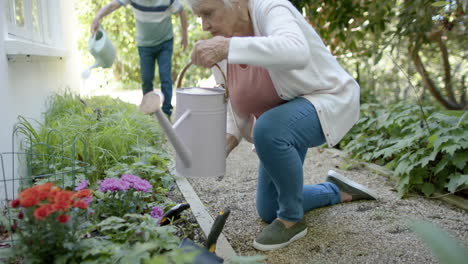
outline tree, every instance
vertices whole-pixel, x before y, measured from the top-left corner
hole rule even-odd
[[[465,76],[466,72],[464,65],[466,58],[465,49],[463,45],[466,41],[466,14],[467,0],[434,1],[430,0],[390,0],[384,1],[362,0],[319,0],[315,1],[301,0],[292,0],[297,8],[305,11],[310,22],[329,46],[332,53],[338,57],[347,55],[351,53],[354,58],[359,58],[361,62],[356,68],[365,60],[372,58],[378,63],[387,47],[404,55],[397,58],[408,65],[412,65],[421,78],[425,89],[443,106],[448,109],[467,109]],[[401,47],[405,47],[406,51],[401,51]]]

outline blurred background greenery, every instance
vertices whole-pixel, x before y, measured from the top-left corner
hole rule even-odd
[[[359,81],[362,89],[362,101],[366,103],[380,103],[385,105],[405,100],[416,102],[418,96],[425,105],[433,105],[447,109],[467,109],[466,96],[466,79],[467,70],[464,66],[467,54],[463,43],[467,43],[466,25],[468,17],[466,16],[467,0],[451,0],[447,1],[419,0],[406,1],[400,0],[377,1],[367,0],[293,0],[292,2],[314,27],[331,51],[345,68]],[[135,22],[131,8],[127,7],[119,9],[102,20],[102,24],[117,49],[117,60],[106,76],[109,81],[116,82],[126,89],[140,89],[140,78],[138,56],[135,43]],[[173,80],[189,60],[192,47],[197,40],[209,38],[209,34],[203,31],[197,18],[186,8],[188,15],[189,48],[184,52],[180,46],[181,34],[179,17],[173,16],[175,39],[173,61]],[[80,25],[79,47],[86,63],[91,64],[92,59],[87,50],[87,41],[89,37],[89,26],[97,11],[111,0],[81,0],[77,6]],[[184,85],[191,86],[210,75],[209,71],[194,66],[186,76]],[[159,83],[157,73],[155,83]]]

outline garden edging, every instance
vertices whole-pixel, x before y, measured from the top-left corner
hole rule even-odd
[[[192,212],[204,233],[207,238],[214,221],[211,216],[208,212],[200,199],[189,182],[188,182],[186,178],[181,176],[173,176],[179,189],[190,206]],[[224,235],[221,233],[219,237],[217,242],[215,251],[217,255],[225,260],[236,256],[236,253]]]

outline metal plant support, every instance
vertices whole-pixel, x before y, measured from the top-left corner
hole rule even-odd
[[[63,135],[57,130],[52,129],[47,133],[46,142],[34,142],[32,133],[22,125],[18,123],[14,126],[11,138],[12,139],[11,152],[0,152],[0,245],[0,254],[3,247],[4,248],[12,247],[15,242],[15,234],[16,222],[18,215],[17,209],[11,208],[9,202],[16,199],[21,190],[28,188],[38,182],[52,182],[63,189],[74,189],[76,182],[76,176],[81,173],[86,176],[89,165],[87,162],[87,146],[85,138],[83,134],[76,134],[71,143],[66,145],[70,147],[65,151],[65,144]],[[51,138],[54,136],[59,138],[59,144],[51,145]],[[77,155],[77,145],[83,146],[83,155]],[[15,149],[15,143],[19,143],[21,151]],[[63,166],[56,166],[58,164]]]

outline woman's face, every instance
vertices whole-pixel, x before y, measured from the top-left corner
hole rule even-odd
[[[198,6],[193,8],[194,13],[202,19],[202,27],[204,31],[208,31],[214,36],[219,36],[230,37],[234,36],[235,32],[235,26],[236,18],[239,12],[234,12],[235,8],[225,7],[223,2],[220,0],[202,0]]]

